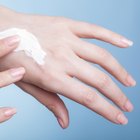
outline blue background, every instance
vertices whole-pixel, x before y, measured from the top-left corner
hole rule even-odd
[[[135,108],[133,112],[126,114],[129,119],[129,124],[125,126],[119,126],[111,123],[96,114],[77,104],[67,99],[63,98],[64,99],[69,110],[70,116],[70,124],[69,129],[63,130],[58,126],[57,122],[51,113],[44,107],[34,99],[30,96],[22,92],[21,90],[14,86],[10,86],[2,89],[0,89],[0,106],[15,106],[18,110],[18,114],[9,121],[4,123],[0,125],[0,140],[32,140],[30,139],[37,140],[63,140],[61,139],[68,140],[76,139],[83,140],[125,140],[123,139],[132,140],[140,140],[140,96],[139,92],[140,84],[140,58],[139,54],[140,48],[140,31],[139,27],[140,23],[140,15],[139,17],[140,10],[139,6],[140,2],[139,0],[37,0],[0,0],[0,4],[22,12],[43,14],[61,16],[72,18],[76,20],[81,20],[97,24],[103,26],[121,34],[133,40],[135,44],[131,48],[122,50],[108,44],[93,40],[90,42],[100,45],[105,48],[109,50],[124,66],[136,78],[137,82],[137,86],[133,88],[126,88],[118,83],[121,88],[134,104]]]

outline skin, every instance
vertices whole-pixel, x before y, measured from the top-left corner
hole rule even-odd
[[[52,111],[57,118],[60,125],[62,125],[61,121],[59,117],[60,116],[64,118],[65,120],[65,116],[62,115],[68,113],[65,107],[65,106],[59,97],[55,95],[50,94],[42,89],[39,88],[35,86],[21,82],[19,84],[22,89],[30,94],[34,97],[49,109]],[[0,73],[0,88],[4,87],[17,82],[21,80],[23,77],[25,73],[25,69],[22,67],[18,67],[20,68],[12,68],[8,70],[1,72]],[[19,36],[12,36],[14,37],[10,37],[0,40],[0,58],[4,57],[10,53],[17,47],[20,42],[20,40]],[[3,107],[1,108],[0,109],[0,123],[4,122],[8,120],[14,115],[15,115],[17,111],[16,110],[15,108],[7,107]],[[54,106],[57,106],[57,109],[54,108]],[[55,102],[55,103],[52,102],[56,101]]]
[[[40,66],[22,52],[16,53],[14,52],[3,58],[0,63],[1,65],[1,70],[3,70],[17,66],[21,66],[26,69],[26,73],[22,81],[17,83],[18,86],[36,98],[42,103],[46,106],[52,111],[53,111],[58,120],[58,121],[63,128],[67,128],[69,121],[68,112],[62,100],[58,96],[57,94],[64,96],[88,108],[102,116],[108,120],[114,123],[119,124],[127,124],[128,121],[126,117],[124,116],[123,111],[129,112],[133,110],[133,106],[129,100],[117,85],[113,81],[109,76],[97,68],[89,63],[97,64],[103,68],[107,71],[125,86],[135,86],[136,82],[130,75],[119,63],[108,51],[94,44],[89,43],[80,39],[83,38],[96,39],[112,44],[121,48],[126,48],[133,44],[131,41],[120,35],[101,27],[96,25],[64,18],[62,17],[54,17],[34,15],[29,15],[18,13],[8,10],[4,8],[1,8],[1,13],[6,13],[3,15],[3,22],[1,28],[1,30],[14,27],[26,29],[34,34],[38,38],[41,45],[43,49],[47,54],[44,65]],[[101,93],[113,102],[115,105],[110,104],[107,100],[100,95],[97,91],[99,91]],[[96,92],[93,88],[97,89]]]
[[[25,69],[23,67],[19,67],[19,68],[10,69],[5,71],[0,72],[0,86],[1,88],[7,86],[16,82],[22,79],[25,72]],[[15,49],[18,45],[18,43],[14,41],[17,41],[16,36],[14,37],[9,37],[5,39],[0,40],[0,58],[1,58],[7,55]],[[1,123],[8,120],[15,114],[16,114],[16,110],[15,108],[7,107],[2,107],[4,108],[0,108],[0,123]]]

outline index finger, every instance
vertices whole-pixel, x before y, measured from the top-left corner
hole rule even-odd
[[[16,48],[18,45],[20,40],[19,36],[15,35],[17,36],[13,36],[5,38],[0,40],[0,57],[2,57],[6,55]]]
[[[97,25],[84,22],[80,22],[79,20],[79,22],[72,20],[69,21],[71,30],[72,28],[73,33],[75,33],[78,37],[85,38],[97,39],[108,43],[112,44],[121,48],[125,48],[133,45],[133,42],[123,36],[109,30],[105,28],[98,26]]]

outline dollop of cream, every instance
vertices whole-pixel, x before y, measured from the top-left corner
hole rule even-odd
[[[30,57],[35,60],[35,63],[36,61],[39,65],[43,65],[45,62],[45,60],[46,52],[43,51],[39,42],[36,36],[24,29],[14,28],[10,28],[10,29],[0,32],[0,39],[1,39],[12,36],[17,35],[21,36],[20,37],[20,43],[18,47],[14,50],[15,52],[24,51],[26,55]]]

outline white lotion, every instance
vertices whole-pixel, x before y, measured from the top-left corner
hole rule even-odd
[[[20,43],[18,47],[13,51],[17,52],[20,51],[24,51],[26,55],[30,57],[36,61],[39,65],[43,65],[45,63],[44,59],[45,59],[46,54],[42,49],[40,44],[37,38],[31,33],[24,29],[15,28],[11,28],[11,29],[6,30],[2,32],[0,32],[0,39],[1,39],[12,36],[17,35],[21,36],[20,37]]]

